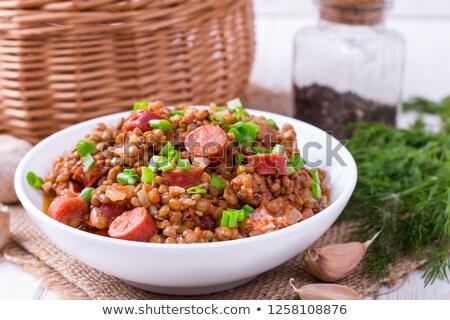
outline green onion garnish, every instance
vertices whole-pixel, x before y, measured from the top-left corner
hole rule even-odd
[[[223,190],[225,188],[226,184],[226,182],[222,179],[214,175],[214,176],[211,177],[210,184],[211,186],[216,188],[220,190]]]
[[[147,167],[141,167],[141,182],[143,183],[150,184],[153,182],[154,178],[154,174],[151,168]]]
[[[252,147],[252,149],[255,153],[259,154],[260,153],[264,153],[268,154],[272,152],[270,151],[272,150],[256,146],[254,147]]]
[[[31,172],[28,172],[26,178],[28,183],[35,188],[39,190],[43,189],[42,188],[43,180],[33,172],[29,171]]]
[[[284,145],[276,144],[273,148],[271,152],[271,153],[276,154],[274,153],[279,154],[284,154],[285,152],[285,150]]]
[[[169,153],[168,158],[169,162],[171,162],[175,164],[181,157],[181,152],[177,150],[171,150]]]
[[[164,156],[168,156],[171,151],[176,149],[175,148],[174,146],[171,142],[167,142],[163,147],[161,150],[161,151]]]
[[[194,187],[188,188],[186,191],[187,194],[203,194],[207,192],[207,190],[201,187],[196,186]]]
[[[312,185],[312,194],[315,199],[319,200],[321,198],[322,194],[320,184],[319,184],[315,182]]]
[[[158,170],[158,163],[160,160],[161,156],[155,155],[150,159],[148,167],[154,172],[157,172]]]
[[[189,159],[179,159],[177,163],[177,168],[180,170],[189,170],[191,166],[190,165]]]
[[[95,189],[93,188],[84,188],[81,192],[79,196],[79,198],[81,198],[87,202],[88,203],[89,203],[95,191]]]
[[[265,119],[267,123],[271,126],[276,126],[276,122],[272,119]]]
[[[222,213],[221,226],[226,226],[230,228],[234,228],[236,227],[238,222],[240,222],[246,218],[250,213],[246,214],[248,213],[243,209],[238,210],[229,208],[231,209],[224,210]]]
[[[231,100],[227,102],[228,109],[233,112],[239,112],[244,110],[243,104],[242,103],[239,98],[238,98]]]
[[[242,143],[248,143],[250,146],[255,141],[257,134],[260,130],[260,127],[257,125],[252,121],[242,122],[244,121],[239,121],[234,124],[227,127],[227,132],[233,132],[235,135],[235,141]],[[239,134],[236,133],[238,132]]]
[[[164,172],[169,171],[174,169],[174,165],[170,162],[167,163],[163,165],[162,166],[161,164],[159,168]]]
[[[249,114],[247,112],[243,111],[240,111],[235,113],[235,119],[238,121],[249,121],[251,119]]]
[[[320,180],[319,173],[317,168],[315,168],[311,170],[311,175],[314,181],[314,182],[312,185],[312,193],[314,198],[318,200],[321,198],[322,194],[320,184]]]
[[[230,216],[231,212],[226,210],[224,210],[222,214],[221,222],[221,226],[228,226],[230,218]]]
[[[224,111],[229,109],[227,107],[217,106],[215,108],[215,112],[219,112]]]
[[[148,102],[147,102],[141,101],[143,102],[135,102],[134,104],[133,111],[135,111],[139,109],[141,109],[148,110],[148,106],[149,106]]]
[[[174,116],[184,116],[185,112],[185,110],[170,110],[170,112],[169,113],[171,117]]]
[[[287,165],[288,175],[289,175],[295,172],[296,172],[296,171],[292,165],[291,166],[288,160],[288,167]]]
[[[315,168],[311,170],[311,175],[313,178],[314,182],[318,183],[318,184],[322,183],[320,181],[319,173],[317,168]]]
[[[210,114],[209,116],[209,120],[215,124],[221,125],[225,123],[226,120],[225,119],[223,116],[216,114]]]
[[[79,140],[77,143],[76,149],[77,151],[80,155],[82,157],[86,156],[88,154],[92,154],[97,152],[97,150],[95,146],[92,141]]]
[[[149,123],[150,127],[155,128],[159,128],[166,132],[172,129],[172,127],[169,121],[164,119],[153,119],[149,121]]]
[[[305,163],[304,159],[299,155],[301,154],[296,154],[291,158],[289,159],[288,164],[289,165],[291,165],[294,169],[296,171],[304,167]]]
[[[254,208],[247,204],[242,207],[242,208],[245,214],[245,218],[247,218],[250,214],[254,212],[255,210]]]
[[[246,156],[244,154],[240,153],[239,153],[235,155],[235,163],[238,164],[245,160],[246,158]]]
[[[95,161],[91,155],[92,154],[87,154],[87,155],[83,157],[83,165],[86,171],[90,170],[93,167],[95,163]]]
[[[116,179],[118,181],[116,182],[124,183],[129,185],[133,185],[138,181],[139,177],[137,174],[135,169],[133,169],[127,168],[122,171],[124,172],[119,173]]]

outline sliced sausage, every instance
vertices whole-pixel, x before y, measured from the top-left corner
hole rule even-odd
[[[200,178],[204,171],[204,167],[197,167],[191,166],[189,170],[182,170],[176,169],[165,172],[162,173],[162,177],[166,180],[168,186],[178,186],[186,189],[195,186],[199,185],[201,183]]]
[[[149,125],[149,121],[153,119],[161,119],[160,115],[150,111],[142,109],[137,109],[139,110],[134,111],[124,124],[124,132],[128,132],[132,131],[136,128],[138,128],[143,132],[148,131],[152,128]]]
[[[254,166],[255,172],[262,175],[288,175],[287,164],[287,159],[286,155],[274,154],[259,154],[257,155],[247,156],[247,161]]]
[[[85,169],[83,164],[80,165],[75,172],[73,176],[73,179],[79,182],[85,187],[91,187],[95,186],[102,176],[106,175],[108,173],[109,169],[109,168],[102,165],[100,161],[97,161],[95,165],[89,170]]]
[[[91,210],[90,217],[88,224],[99,229],[103,229],[108,228],[111,223],[120,215],[124,212],[126,208],[124,204],[118,203],[109,203],[105,204],[100,204],[99,206],[95,207]]]
[[[253,220],[249,228],[249,235],[254,236],[262,234],[276,230],[276,226],[273,222],[274,218],[268,211],[265,206],[259,206],[250,216]]]
[[[139,207],[132,210],[124,212],[113,221],[110,226],[108,233],[111,237],[119,239],[137,241],[145,242],[149,241],[150,237],[157,233],[157,228],[152,218],[145,207]]]
[[[221,159],[225,158],[228,141],[226,132],[218,126],[212,125],[204,125],[197,128],[192,131],[187,135],[184,143],[187,150],[195,157],[204,157],[216,159]]]
[[[60,222],[74,227],[78,227],[82,222],[86,220],[89,214],[89,209],[88,205],[86,201],[80,198],[67,195],[63,195],[55,198],[50,205],[48,211],[48,216]]]
[[[260,117],[253,116],[252,119],[254,123],[258,125],[260,129],[257,134],[257,140],[261,142],[261,146],[265,148],[271,148],[275,145],[277,141],[278,131],[275,127],[271,126],[268,122]]]
[[[69,181],[69,190],[73,192],[74,193],[79,193],[83,190],[83,186],[79,183],[75,181]]]

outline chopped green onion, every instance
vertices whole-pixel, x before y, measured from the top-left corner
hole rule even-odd
[[[143,183],[150,184],[153,182],[154,178],[154,174],[151,168],[147,167],[141,167],[141,182]]]
[[[238,98],[231,100],[227,102],[228,109],[233,112],[238,112],[243,111],[244,108],[242,103],[239,98]]]
[[[236,113],[235,114],[235,119],[238,121],[249,121],[251,119],[249,114],[245,111],[240,111]]]
[[[259,154],[260,153],[264,153],[268,154],[272,152],[270,151],[272,150],[256,146],[254,147],[252,147],[252,149],[255,153]]]
[[[246,158],[246,156],[244,154],[240,153],[239,153],[235,155],[235,163],[238,164],[245,160]]]
[[[116,179],[118,181],[116,182],[124,183],[129,185],[133,185],[137,182],[139,177],[137,174],[135,169],[127,168],[122,171],[124,172],[119,173]]]
[[[172,127],[169,121],[164,119],[153,119],[149,121],[149,123],[150,127],[155,128],[159,128],[166,132],[172,129]]]
[[[226,107],[216,106],[215,108],[215,112],[219,112],[224,111],[229,109]]]
[[[153,155],[149,162],[149,163],[148,167],[154,172],[156,173],[158,170],[158,164],[162,156]]]
[[[295,171],[297,171],[303,167],[304,167],[305,163],[304,159],[299,155],[301,154],[296,154],[291,158],[289,159],[288,164],[289,164],[293,167]]]
[[[175,148],[174,146],[171,142],[167,142],[163,147],[161,150],[161,151],[164,156],[168,156],[171,151],[176,149]]]
[[[239,210],[239,212],[237,214],[237,221],[239,222],[243,221],[246,217],[246,212],[243,210]]]
[[[230,216],[228,224],[229,229],[230,228],[235,228],[237,225],[238,216],[238,212],[233,212]]]
[[[181,152],[177,150],[173,150],[169,152],[168,158],[169,162],[171,162],[175,164],[181,157]]]
[[[83,165],[86,171],[90,170],[94,165],[95,163],[95,161],[91,155],[92,154],[87,154],[87,155],[83,157]]]
[[[149,106],[148,102],[147,102],[141,101],[143,102],[135,102],[134,104],[133,111],[135,111],[139,109],[141,109],[148,110],[148,106]]]
[[[79,140],[77,143],[76,149],[77,151],[80,155],[82,157],[86,156],[88,154],[92,154],[97,152],[97,150],[95,146],[92,141]]]
[[[95,189],[93,188],[84,188],[81,192],[79,196],[79,198],[81,198],[87,202],[88,203],[89,203],[95,191]]]
[[[247,204],[242,207],[242,208],[245,214],[245,218],[247,218],[250,214],[254,212],[255,210],[254,208]]]
[[[185,112],[185,110],[170,110],[170,112],[169,113],[171,117],[174,116],[184,116]]]
[[[276,122],[272,119],[265,119],[267,123],[271,126],[276,126]]]
[[[27,182],[32,186],[37,189],[40,190],[42,189],[43,180],[33,172],[29,171],[31,172],[28,172],[26,178],[27,178]]]
[[[315,199],[319,200],[321,198],[322,194],[320,184],[319,184],[315,182],[312,185],[312,194]]]
[[[296,172],[296,171],[292,165],[291,166],[288,160],[288,167],[287,165],[288,175],[289,175],[295,172]]]
[[[210,181],[210,185],[220,190],[223,190],[225,187],[226,186],[226,182],[222,179],[214,175],[215,176],[212,176]]]
[[[177,168],[180,170],[189,170],[191,166],[190,165],[189,159],[179,159],[177,163]]]
[[[319,184],[319,186],[321,182],[320,181],[319,173],[317,168],[315,168],[311,170],[311,175],[315,183]]]
[[[232,213],[228,212],[230,211],[224,210],[222,214],[221,225],[222,226],[228,226],[230,218],[230,214]]]
[[[284,154],[285,152],[285,150],[284,145],[276,144],[273,148],[271,153]]]
[[[235,135],[235,141],[243,143],[247,143],[251,145],[255,141],[257,134],[260,130],[260,127],[257,125],[252,121],[242,122],[244,121],[240,121],[228,126],[227,128],[227,132],[233,132]],[[240,132],[237,135],[236,132]]]
[[[165,164],[160,166],[159,168],[164,172],[169,171],[174,169],[174,165],[170,162],[169,162]]]
[[[221,115],[215,114],[210,114],[209,116],[209,120],[215,124],[221,125],[225,123],[226,122],[225,118]]]
[[[207,190],[201,187],[196,186],[194,187],[188,188],[186,191],[187,194],[203,194],[207,192]]]

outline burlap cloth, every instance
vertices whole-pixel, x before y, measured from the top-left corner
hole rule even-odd
[[[299,286],[310,283],[315,283],[319,281],[311,276],[306,269],[301,254],[280,266],[265,273],[245,285],[220,293],[198,296],[170,296],[151,293],[134,288],[113,277],[107,275],[87,266],[61,251],[47,238],[39,231],[20,205],[10,206],[11,216],[11,240],[7,245],[3,253],[5,259],[20,266],[26,271],[40,278],[44,286],[59,293],[61,297],[68,299],[292,299],[294,294],[288,283],[290,278],[295,278],[295,284]],[[415,261],[405,257],[399,257],[397,263],[392,266],[389,276],[381,281],[373,282],[372,278],[363,269],[361,264],[350,276],[338,283],[350,286],[364,296],[375,294],[382,283],[394,284],[402,277],[421,266],[426,261]],[[253,86],[248,89],[246,104],[250,106],[267,106],[266,110],[275,110],[279,113],[286,113],[282,106],[286,106],[288,98],[285,93],[275,93]],[[351,223],[346,222],[334,226],[323,236],[318,240],[317,244],[338,243],[348,241],[350,235]]]

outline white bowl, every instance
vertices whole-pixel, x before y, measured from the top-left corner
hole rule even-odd
[[[74,229],[52,219],[43,213],[43,193],[29,186],[26,180],[27,172],[32,171],[41,176],[46,176],[50,170],[52,159],[70,149],[99,122],[116,123],[118,119],[129,114],[125,112],[90,120],[73,126],[52,135],[35,146],[22,160],[15,174],[15,190],[26,211],[42,232],[64,251],[90,266],[139,288],[159,293],[184,295],[212,293],[232,288],[242,284],[298,255],[316,241],[335,221],[346,205],[354,189],[357,178],[357,169],[353,158],[345,147],[340,148],[338,154],[346,164],[341,163],[335,158],[321,165],[329,173],[328,182],[331,187],[331,205],[316,215],[304,221],[272,233],[238,240],[209,243],[172,245],[126,241],[104,237]],[[323,160],[327,158],[326,140],[330,145],[329,150],[341,144],[323,131],[311,125],[285,116],[254,110],[248,110],[251,114],[264,116],[275,120],[279,126],[288,123],[293,125],[297,133],[300,150],[309,142],[318,142],[322,147],[314,146],[308,150],[308,161]]]

